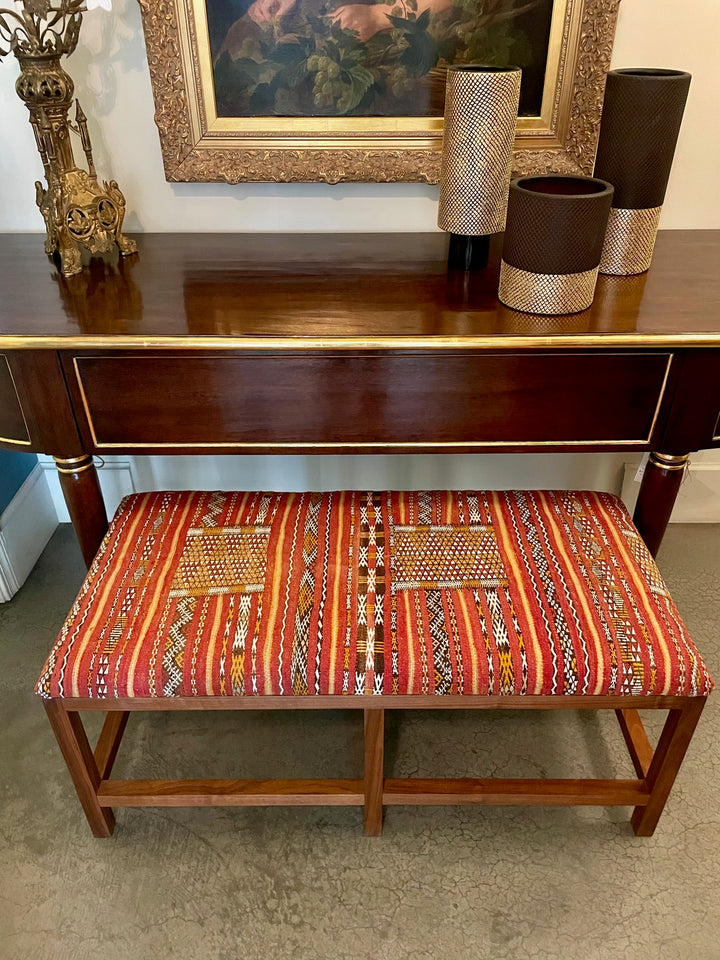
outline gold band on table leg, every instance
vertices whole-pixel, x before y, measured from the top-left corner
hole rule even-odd
[[[58,472],[64,474],[75,474],[94,468],[94,461],[92,456],[88,455],[68,459],[53,457]]]
[[[66,467],[86,462],[87,460],[91,459],[91,455],[87,454],[84,454],[80,456],[72,458],[66,458],[52,457],[56,464]]]
[[[510,265],[502,260],[498,296],[501,302],[512,309],[523,312],[545,315],[553,315],[577,313],[588,308],[593,300],[598,271],[597,267],[588,271],[566,274],[542,274],[525,271]]]
[[[649,269],[652,259],[662,207],[642,209],[631,209],[611,208],[600,265],[600,273],[620,276],[640,274]]]
[[[656,466],[663,470],[668,471],[684,470],[687,466],[689,462],[689,454],[685,455],[666,455],[661,453],[651,452],[649,460]]]

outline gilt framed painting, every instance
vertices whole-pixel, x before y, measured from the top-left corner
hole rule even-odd
[[[446,68],[455,63],[515,64],[523,69],[515,158],[515,173],[591,172],[605,80],[609,66],[619,0],[238,0],[140,0],[166,176],[169,181],[438,181]]]

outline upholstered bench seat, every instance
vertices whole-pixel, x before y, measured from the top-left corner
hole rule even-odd
[[[618,497],[594,492],[434,492],[232,493],[172,492],[137,494],[123,500],[38,681],[37,692],[56,707],[55,718],[94,704],[112,711],[147,708],[159,701],[199,704],[314,699],[318,706],[374,703],[377,707],[501,701],[549,706],[564,699],[582,705],[674,707],[701,704],[712,688],[710,676],[648,551]],[[633,715],[620,718],[638,772],[649,773],[650,748]],[[105,771],[98,769],[94,791],[101,797],[103,773],[108,773],[127,714],[119,713],[106,734]]]
[[[148,697],[334,695],[703,695],[710,691],[710,678],[653,561],[618,497],[590,492],[487,492],[271,494],[185,492],[140,494],[124,499],[37,685],[43,697],[143,698]]]

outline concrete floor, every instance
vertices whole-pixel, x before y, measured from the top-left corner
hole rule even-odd
[[[47,651],[81,581],[82,563],[70,529],[60,528],[22,592],[0,608],[0,954],[2,960],[340,960],[634,960],[717,960],[720,956],[720,762],[720,695],[710,701],[655,837],[644,841],[631,835],[628,810],[458,807],[390,808],[382,839],[363,838],[360,811],[352,808],[120,810],[113,840],[92,839],[40,704],[30,692]],[[116,776],[359,776],[361,749],[361,717],[350,713],[155,715],[132,717],[116,768]],[[391,717],[388,767],[398,775],[633,776],[615,717],[573,713],[492,715],[427,713]],[[660,567],[711,670],[720,678],[720,527],[672,526],[660,556]]]

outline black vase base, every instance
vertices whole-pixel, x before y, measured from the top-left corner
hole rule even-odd
[[[490,235],[468,236],[451,233],[448,252],[448,268],[452,270],[480,270],[488,266]]]

